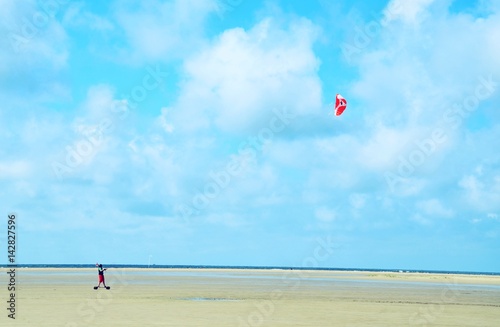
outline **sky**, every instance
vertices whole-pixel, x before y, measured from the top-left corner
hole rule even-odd
[[[21,1],[0,0],[0,201],[4,222],[0,227],[0,240],[6,245],[7,215],[15,213],[17,224],[17,263],[77,264],[131,264],[273,266],[434,270],[500,272],[500,91],[500,2],[493,0],[376,0],[372,1],[226,0]],[[331,114],[337,92],[346,98],[349,106],[339,118]]]

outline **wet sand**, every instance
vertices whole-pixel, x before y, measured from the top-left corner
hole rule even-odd
[[[499,326],[500,316],[500,276],[394,273],[348,272],[285,270],[174,269],[108,269],[105,280],[112,289],[92,289],[97,280],[96,269],[29,269],[17,270],[16,315],[15,325],[7,317],[7,287],[0,293],[4,308],[0,323],[6,326],[168,326],[412,326]]]

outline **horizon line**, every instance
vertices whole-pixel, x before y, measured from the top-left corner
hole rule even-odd
[[[167,269],[174,269],[178,268],[191,269],[254,269],[269,270],[273,269],[284,270],[310,270],[333,271],[360,271],[413,273],[431,273],[454,274],[475,274],[500,275],[500,272],[486,271],[472,271],[450,270],[417,269],[397,268],[361,268],[323,267],[306,267],[284,266],[264,266],[242,265],[184,265],[180,264],[176,265],[168,264],[129,264],[112,263],[103,265],[112,268],[151,268],[156,269],[160,268]],[[94,268],[96,264],[55,264],[51,263],[37,264],[17,263],[8,264],[0,264],[0,268],[10,268],[14,267],[19,268]]]

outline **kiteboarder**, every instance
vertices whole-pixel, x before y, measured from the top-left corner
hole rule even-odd
[[[98,279],[99,283],[98,286],[95,286],[94,289],[96,289],[100,287],[101,283],[104,285],[104,288],[109,289],[109,287],[105,285],[104,271],[108,269],[104,268],[103,268],[102,264],[96,263],[96,267],[98,268]]]

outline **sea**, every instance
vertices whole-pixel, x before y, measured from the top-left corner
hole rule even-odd
[[[158,269],[238,269],[242,270],[249,269],[276,270],[306,270],[352,272],[352,271],[367,272],[407,273],[450,274],[479,275],[500,276],[500,272],[457,271],[435,270],[421,270],[399,269],[384,269],[362,268],[342,268],[320,267],[296,267],[274,266],[229,266],[207,265],[161,265],[153,264],[149,265],[145,264],[103,264],[108,268],[135,268]],[[95,264],[21,264],[11,265],[1,264],[0,268],[14,267],[21,268],[95,268]]]

